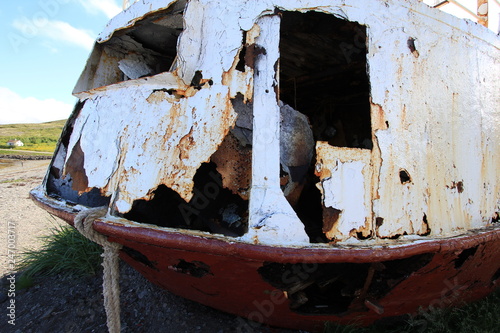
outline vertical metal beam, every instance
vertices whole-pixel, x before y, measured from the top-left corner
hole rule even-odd
[[[279,142],[279,136],[280,112],[277,100],[276,89],[278,86],[279,75],[275,69],[279,60],[279,41],[280,17],[277,15],[263,17],[259,20],[260,34],[256,40],[254,83],[254,92],[253,103],[254,107],[253,134],[253,150],[256,152],[253,154],[252,167],[253,171],[252,178],[252,188],[280,189],[279,172],[280,165]]]
[[[256,243],[279,244],[308,242],[309,238],[304,230],[304,226],[290,205],[286,200],[280,187],[280,110],[278,104],[279,50],[280,24],[281,20],[279,15],[272,15],[259,18],[256,22],[260,29],[260,34],[256,39],[255,54],[254,90],[253,105],[252,175],[249,208],[249,230],[245,237],[250,241]]]
[[[448,0],[448,2],[460,8],[474,17],[479,20],[479,16],[478,18],[477,14],[470,10],[466,7],[460,3],[454,0]]]
[[[488,27],[488,0],[477,0],[477,9],[478,23],[486,27]]]

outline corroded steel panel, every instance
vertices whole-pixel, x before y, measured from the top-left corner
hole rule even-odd
[[[323,142],[317,142],[316,149],[316,174],[320,177],[320,181],[317,185],[322,194],[322,202],[324,211],[324,231],[329,240],[343,241],[360,233],[366,237],[372,234],[371,198],[370,193],[372,178],[370,164],[371,154],[369,150],[353,148],[335,147]],[[332,209],[337,213],[327,213]]]
[[[74,92],[80,100],[65,129],[43,188],[31,193],[41,205],[70,222],[82,206],[109,205],[109,214],[93,226],[100,232],[127,247],[121,256],[153,282],[182,295],[229,312],[273,325],[314,330],[327,319],[346,323],[359,317],[366,325],[382,318],[416,311],[419,306],[448,306],[482,297],[498,286],[500,187],[498,172],[500,153],[499,115],[500,37],[479,25],[439,12],[417,1],[347,0],[279,0],[218,2],[206,0],[183,1],[139,1],[113,19],[100,36]],[[200,229],[187,230],[186,223],[146,224],[137,210],[161,206],[160,194],[175,203],[169,207],[196,209]],[[193,198],[195,179],[202,189],[207,184],[226,194],[209,212],[243,221],[238,233],[221,231],[201,223],[222,223],[200,215],[202,205]],[[273,316],[262,313],[262,304],[273,305]],[[332,23],[338,28],[323,34],[313,29],[324,29]],[[154,218],[170,219],[160,208]],[[137,219],[135,223],[122,217],[127,213]],[[157,37],[165,38],[168,47],[163,47]],[[329,292],[326,300],[318,290]]]
[[[367,325],[384,318],[418,312],[421,307],[448,307],[479,299],[498,288],[500,277],[500,248],[496,245],[500,239],[500,230],[495,228],[450,239],[408,242],[399,246],[373,246],[354,247],[330,246],[319,248],[308,247],[302,248],[254,245],[204,233],[149,227],[122,219],[111,218],[95,221],[94,228],[99,232],[108,236],[110,240],[125,245],[120,257],[154,283],[177,294],[227,312],[246,317],[260,324],[321,332],[325,321],[351,324],[354,319],[360,324]],[[44,198],[42,191],[33,191],[32,196],[39,205],[71,223],[76,213],[50,199]],[[326,301],[313,292],[319,288],[330,294]],[[294,295],[302,293],[306,296],[298,303]]]
[[[201,163],[208,161],[235,122],[236,115],[229,101],[241,94],[244,102],[252,102],[255,109],[276,110],[281,103],[277,94],[263,105],[254,102],[278,87],[280,25],[267,32],[263,21],[277,11],[315,11],[343,17],[366,26],[367,65],[370,84],[372,146],[357,169],[364,170],[363,183],[354,184],[365,191],[361,200],[366,221],[359,221],[354,228],[335,211],[326,212],[325,219],[343,235],[334,238],[332,226],[325,228],[329,238],[340,240],[369,237],[392,238],[409,235],[442,237],[486,226],[498,211],[500,187],[497,175],[499,160],[498,110],[499,100],[496,77],[500,76],[498,37],[480,27],[432,9],[420,3],[370,1],[345,4],[339,1],[272,1],[219,3],[199,0],[164,4],[154,0],[148,5],[138,2],[112,20],[100,37],[74,92],[85,104],[76,120],[65,160],[70,163],[70,156],[83,155],[84,168],[67,167],[66,173],[75,173],[75,189],[81,192],[96,187],[106,195],[113,196],[114,209],[122,213],[129,210],[134,200],[151,197],[151,192],[160,184],[168,185],[188,201],[191,197],[191,180]],[[180,14],[184,21],[171,71],[143,77],[161,56],[125,34],[141,27],[138,22],[178,29]],[[279,153],[275,151],[258,162],[262,151],[253,149],[253,172],[264,170],[266,181],[253,187],[269,189],[279,174],[266,163]],[[289,204],[278,189],[272,209],[287,211]],[[352,45],[342,51],[347,58],[356,53],[363,36],[356,35]],[[254,70],[259,57],[275,58],[258,74]],[[265,135],[257,134],[262,139],[272,132],[278,121],[276,117],[264,124]],[[265,72],[274,73],[274,83],[264,87],[259,80]],[[336,202],[350,202],[349,192],[336,191]],[[107,137],[113,137],[114,143],[103,149]],[[117,122],[105,120],[103,114],[119,118]],[[155,166],[147,165],[145,156],[152,156]],[[262,48],[262,33],[266,33],[267,46]],[[280,232],[291,232],[289,226],[282,228]],[[294,205],[299,198],[289,198]],[[265,52],[276,49],[276,55]],[[85,176],[90,184],[85,189]]]
[[[129,211],[134,200],[145,198],[160,184],[168,185],[188,201],[192,195],[192,181],[194,174],[202,162],[207,161],[220,144],[234,122],[236,115],[227,96],[227,88],[221,86],[202,89],[194,97],[177,99],[167,93],[149,89],[143,86],[131,86],[111,93],[87,100],[75,124],[69,144],[68,150],[72,151],[78,141],[85,156],[84,167],[88,176],[89,187],[98,187],[115,196],[116,209],[123,213]],[[112,137],[113,143],[108,142]]]

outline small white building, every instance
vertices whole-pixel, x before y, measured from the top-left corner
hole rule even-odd
[[[21,140],[17,140],[18,139],[14,140],[9,140],[7,143],[8,146],[13,147],[19,147],[24,146],[24,144]]]

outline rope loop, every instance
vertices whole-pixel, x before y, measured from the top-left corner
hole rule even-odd
[[[104,251],[102,255],[103,259],[103,288],[104,304],[107,317],[107,324],[109,333],[119,333],[121,329],[120,314],[120,300],[119,277],[119,251],[123,246],[117,243],[109,242],[106,236],[100,234],[93,229],[93,222],[97,219],[104,217],[107,213],[108,207],[103,207],[91,208],[80,211],[74,219],[75,228],[83,235],[90,240],[102,246]]]

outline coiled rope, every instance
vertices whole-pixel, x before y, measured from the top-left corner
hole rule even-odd
[[[105,236],[96,232],[93,228],[93,222],[97,219],[103,217],[107,214],[107,207],[98,207],[96,208],[91,208],[80,211],[75,218],[74,223],[77,230],[88,239],[102,246],[104,250],[102,255],[103,259],[103,288],[104,304],[107,317],[107,325],[109,333],[119,333],[121,329],[120,314],[120,300],[119,277],[119,251],[123,246],[117,243],[109,242]]]

